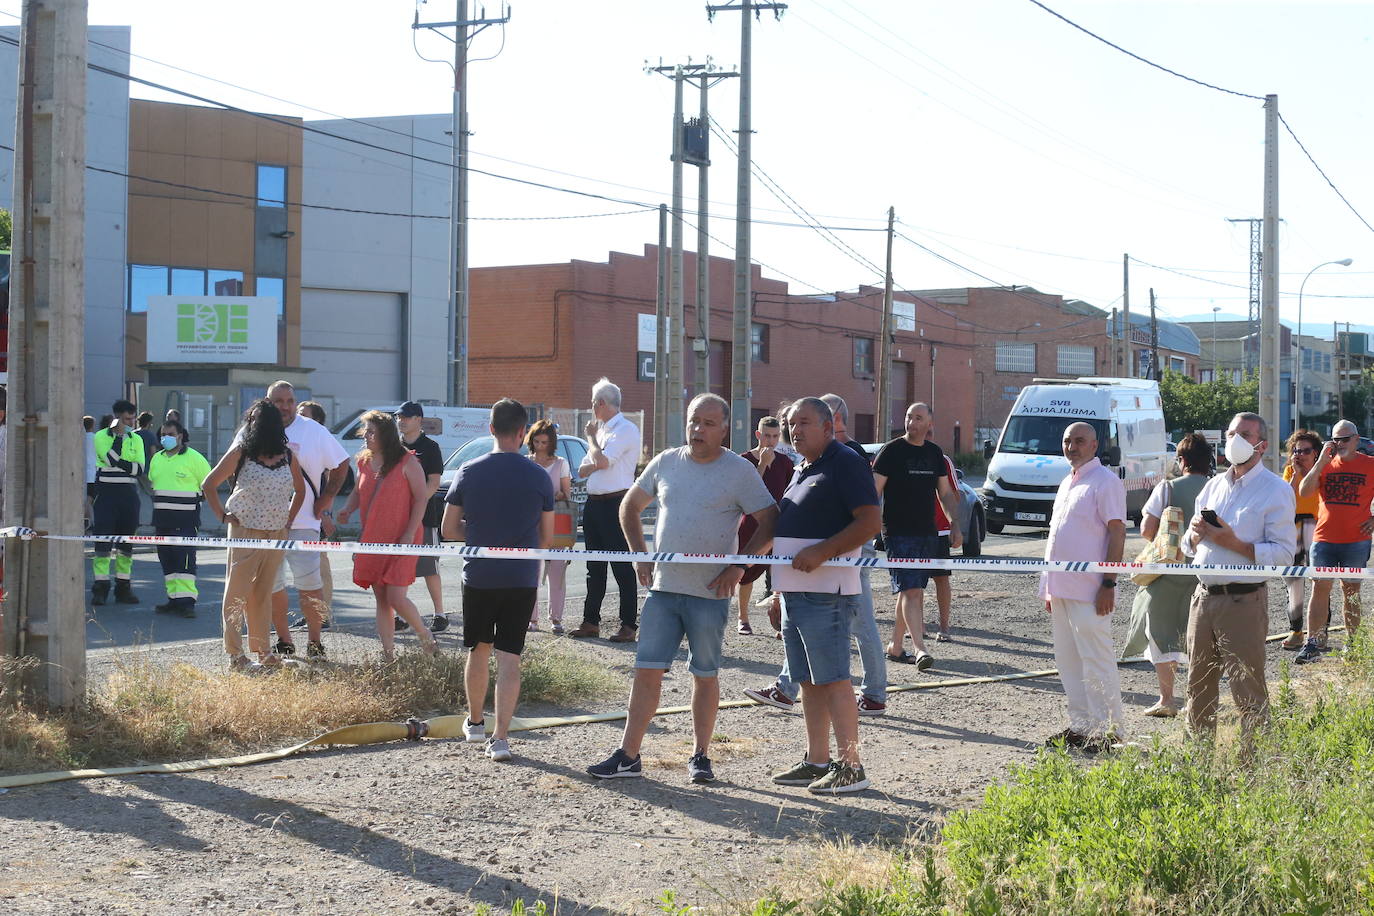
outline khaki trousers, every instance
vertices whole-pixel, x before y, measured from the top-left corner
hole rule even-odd
[[[1225,670],[1232,695],[1241,716],[1242,744],[1248,747],[1256,730],[1268,720],[1269,702],[1265,670],[1265,641],[1268,629],[1267,586],[1250,593],[1210,595],[1201,586],[1191,598],[1187,637],[1189,658],[1187,719],[1189,731],[1196,737],[1211,737],[1215,734],[1221,673]]]
[[[284,556],[284,551],[272,549],[230,548],[227,561],[228,573],[223,599],[224,648],[231,659],[244,655],[242,636],[245,620],[247,624],[249,651],[261,658],[270,654],[271,596],[277,573]],[[230,523],[227,537],[275,540],[285,539],[287,532],[285,528],[273,531],[248,528]]]

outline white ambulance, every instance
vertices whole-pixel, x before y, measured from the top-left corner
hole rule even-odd
[[[1137,523],[1152,488],[1165,476],[1170,458],[1158,382],[1141,379],[1084,377],[1076,379],[1037,379],[1019,393],[995,446],[990,441],[984,445],[989,462],[984,487],[980,490],[988,531],[999,534],[1005,525],[1048,527],[1058,486],[1070,469],[1061,449],[1064,431],[1072,422],[1087,422],[1097,430],[1100,461],[1116,471],[1127,488],[1127,515]]]

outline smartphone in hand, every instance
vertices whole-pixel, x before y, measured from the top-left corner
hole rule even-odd
[[[1220,528],[1222,525],[1215,511],[1211,509],[1204,509],[1199,513],[1205,522],[1214,527]]]

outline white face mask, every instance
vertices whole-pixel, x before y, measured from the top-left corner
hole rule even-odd
[[[1232,465],[1241,465],[1248,461],[1255,453],[1254,447],[1238,434],[1228,437],[1225,450],[1226,457]]]

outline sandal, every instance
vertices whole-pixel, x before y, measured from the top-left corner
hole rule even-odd
[[[740,635],[753,636],[753,631],[749,622],[745,620],[741,620],[738,625],[737,630],[738,634]]]
[[[531,620],[527,627],[527,632],[539,632],[540,628],[537,620]]]
[[[551,631],[553,635],[562,635],[565,633],[565,629],[561,621],[554,621],[551,626]]]
[[[915,655],[903,650],[899,655],[887,654],[886,657],[889,662],[901,664],[915,664],[917,660]]]

